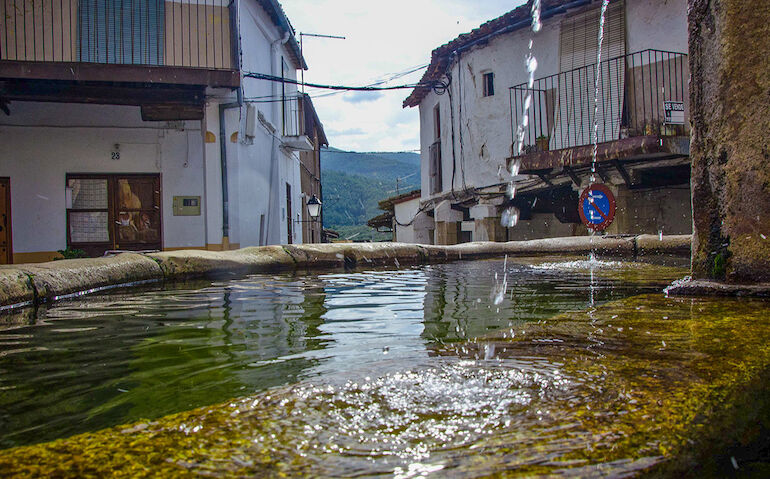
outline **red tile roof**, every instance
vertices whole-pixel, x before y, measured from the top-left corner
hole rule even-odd
[[[451,64],[454,54],[475,45],[483,45],[496,36],[511,32],[531,25],[531,8],[532,0],[527,3],[495,19],[489,21],[468,33],[460,35],[455,39],[433,50],[431,57],[431,63],[419,83],[429,85],[441,79]],[[542,0],[542,7],[541,20],[563,12],[568,9],[588,4],[595,0]],[[417,106],[432,88],[428,86],[421,86],[414,89],[410,95],[403,103],[404,108]]]

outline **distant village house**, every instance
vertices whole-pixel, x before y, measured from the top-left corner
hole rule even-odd
[[[692,232],[689,181],[689,126],[687,14],[687,0],[612,0],[607,12],[601,62],[597,64],[600,0],[543,0],[542,5],[542,30],[535,35],[531,28],[530,2],[434,50],[429,67],[419,85],[404,102],[404,107],[419,107],[422,187],[418,217],[413,224],[423,227],[429,243],[446,244],[485,240],[502,241],[586,234],[577,210],[579,194],[590,184],[594,121],[599,131],[596,181],[607,184],[617,200],[617,216],[607,232],[611,234],[655,233],[676,234]],[[518,209],[520,221],[512,229],[501,225],[501,214],[511,206]],[[530,41],[537,66],[534,83],[530,89],[525,63]],[[526,124],[523,148],[516,147],[517,128]],[[594,115],[594,86],[599,80],[598,113]],[[507,189],[512,178],[517,191],[512,200]],[[531,105],[524,119],[526,97],[530,95]],[[513,179],[508,171],[512,166],[519,173]]]

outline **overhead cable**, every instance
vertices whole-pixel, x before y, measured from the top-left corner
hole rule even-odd
[[[384,91],[389,90],[412,89],[420,87],[427,87],[432,88],[436,82],[420,83],[403,85],[385,86],[354,86],[332,85],[328,85],[309,83],[303,83],[307,87],[332,90],[349,91]],[[247,72],[242,76],[250,78],[299,85],[303,85],[302,81],[254,72]]]

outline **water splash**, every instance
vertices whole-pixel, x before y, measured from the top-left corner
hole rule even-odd
[[[507,228],[511,228],[515,227],[519,220],[520,216],[520,211],[516,206],[512,206],[505,209],[501,217],[501,222],[503,226]]]
[[[517,189],[516,185],[513,182],[509,183],[509,184],[507,188],[506,195],[510,200],[514,199],[516,195]]]
[[[507,289],[507,254],[504,260],[503,271],[503,275],[502,282],[499,282],[497,273],[495,273],[495,284],[494,284],[491,296],[494,305],[500,305],[503,301],[505,297]]]

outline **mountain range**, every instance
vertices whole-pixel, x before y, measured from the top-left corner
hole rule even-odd
[[[323,193],[324,227],[339,231],[342,239],[361,240],[383,240],[389,238],[389,234],[373,234],[373,230],[366,225],[367,220],[382,213],[377,207],[378,202],[401,193],[420,188],[420,155],[413,152],[357,152],[345,151],[330,147],[321,150],[321,162]]]

